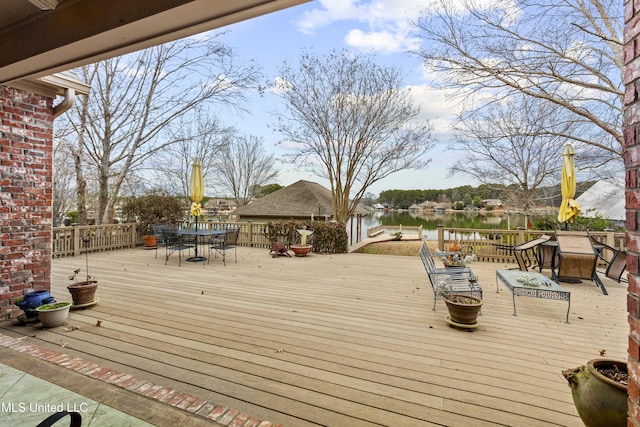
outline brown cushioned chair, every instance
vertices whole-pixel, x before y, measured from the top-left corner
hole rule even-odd
[[[595,282],[597,286],[601,288],[603,294],[608,295],[607,291],[604,285],[596,273],[596,268],[598,259],[598,255],[592,244],[592,240],[587,232],[575,232],[557,231],[556,236],[558,243],[556,271],[553,271],[553,277],[556,282],[562,281],[581,280],[591,280]]]

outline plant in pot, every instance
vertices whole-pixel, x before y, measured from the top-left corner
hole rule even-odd
[[[74,307],[84,307],[98,303],[95,295],[98,285],[98,281],[93,279],[92,278],[89,273],[88,252],[88,244],[90,240],[90,236],[86,236],[83,239],[85,250],[86,280],[82,281],[77,281],[78,274],[80,273],[80,269],[75,269],[73,275],[69,276],[69,279],[75,282],[67,286],[67,287],[72,297]]]
[[[313,234],[313,231],[307,230],[305,226],[303,229],[296,229],[300,235],[300,244],[290,245],[290,249],[294,252],[295,255],[299,257],[303,257],[307,255],[311,250],[313,246],[307,243],[307,238]]]
[[[571,386],[573,400],[579,415],[586,427],[620,427],[627,426],[628,372],[626,362],[612,359],[594,359],[587,362],[587,364],[573,369],[568,369],[561,372]]]
[[[475,255],[470,253],[463,257],[459,252],[455,254],[449,254],[443,261],[443,265],[447,268],[464,267],[469,264],[475,261]]]
[[[71,302],[55,302],[57,303],[43,304],[36,308],[40,322],[42,323],[43,327],[48,328],[64,325],[65,322],[69,313],[70,308],[72,304]]]
[[[478,326],[477,318],[480,313],[482,305],[482,300],[478,297],[472,295],[473,285],[477,280],[477,276],[472,273],[465,277],[460,276],[458,280],[466,280],[469,285],[469,292],[456,291],[451,285],[452,277],[447,275],[445,280],[440,282],[437,286],[437,291],[443,298],[450,314],[446,318],[447,323],[451,326],[467,329],[471,331]]]

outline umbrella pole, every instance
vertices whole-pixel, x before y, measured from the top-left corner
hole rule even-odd
[[[202,256],[198,256],[198,237],[199,239],[198,232],[198,216],[194,215],[195,217],[195,239],[195,256],[186,259],[190,262],[195,262],[204,261],[206,258]]]

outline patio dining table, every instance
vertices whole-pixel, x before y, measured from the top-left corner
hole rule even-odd
[[[226,230],[194,229],[178,229],[177,232],[181,235],[191,236],[195,236],[195,256],[187,258],[186,261],[193,262],[205,261],[206,257],[198,255],[198,243],[199,237],[204,236],[223,236],[227,232]]]

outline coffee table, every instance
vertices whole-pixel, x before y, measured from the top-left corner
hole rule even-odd
[[[513,297],[514,312],[513,315],[517,316],[516,311],[515,296],[524,296],[549,299],[567,301],[568,305],[565,323],[570,323],[568,319],[570,308],[570,291],[566,290],[544,275],[540,273],[527,271],[500,269],[496,271],[496,292],[499,292],[498,279],[503,282],[512,293]]]

